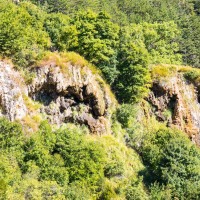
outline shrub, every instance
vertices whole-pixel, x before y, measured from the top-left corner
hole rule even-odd
[[[7,0],[5,4],[5,2],[1,0],[0,3],[1,10],[0,11],[0,19],[1,17],[0,26],[0,51],[3,56],[9,56],[16,63],[20,66],[26,66],[32,63],[37,59],[38,59],[41,54],[45,49],[49,47],[50,43],[47,33],[43,29],[43,23],[42,18],[37,18],[37,14],[41,11],[38,10],[37,13],[34,5],[28,3],[28,6],[23,3],[19,6],[16,5]]]
[[[173,76],[177,73],[177,69],[176,66],[170,65],[155,65],[157,66],[153,66],[151,70],[151,75],[153,80],[159,80],[164,78],[168,78]]]
[[[0,149],[2,150],[11,151],[14,153],[18,152],[21,149],[23,142],[24,137],[23,139],[22,127],[17,123],[13,123],[4,118],[0,118]]]
[[[200,71],[198,69],[194,69],[192,70],[191,70],[187,72],[184,73],[184,77],[188,80],[196,84],[199,84],[200,80],[199,82],[200,75]]]
[[[145,181],[149,184],[157,182],[161,185],[167,186],[171,189],[171,193],[173,198],[189,199],[195,199],[200,197],[200,193],[198,189],[200,182],[200,152],[198,148],[193,145],[185,135],[178,131],[165,128],[159,130],[155,133],[150,135],[150,137],[145,140],[141,150],[142,157],[147,168],[148,175]]]
[[[144,191],[143,184],[141,178],[137,179],[134,179],[130,180],[130,184],[126,189],[126,199],[129,200],[148,200],[148,196],[146,192]]]
[[[77,132],[77,129],[69,129],[67,130],[61,130],[57,132],[57,140],[56,144],[55,149],[63,158],[65,162],[65,164],[69,171],[69,179],[70,183],[76,181],[83,181],[94,186],[96,186],[98,182],[103,176],[103,170],[104,152],[102,147],[97,143],[92,142],[88,142],[85,140],[83,135],[79,132]]]

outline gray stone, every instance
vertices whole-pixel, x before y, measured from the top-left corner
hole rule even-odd
[[[8,119],[12,121],[17,120],[21,120],[27,113],[27,109],[23,99],[23,94],[27,95],[28,93],[27,89],[23,80],[18,72],[14,70],[11,64],[7,64],[6,62],[0,61],[0,104],[1,110],[0,115],[3,116],[7,117]]]

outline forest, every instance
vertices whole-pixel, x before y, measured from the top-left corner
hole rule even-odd
[[[101,75],[116,98],[117,104],[110,120],[112,131],[111,135],[92,135],[85,125],[67,123],[57,129],[46,120],[42,120],[37,131],[30,134],[19,121],[11,122],[4,117],[0,117],[0,199],[17,200],[45,200],[49,199],[56,200],[66,199],[73,200],[169,200],[200,200],[200,150],[198,145],[192,143],[187,135],[182,131],[160,122],[152,117],[147,121],[142,123],[138,121],[139,111],[144,108],[152,85],[152,66],[166,64],[164,65],[190,66],[194,70],[186,73],[185,77],[191,81],[199,79],[200,73],[196,73],[200,67],[200,0],[56,0],[0,0],[0,60],[9,59],[18,71],[25,74],[28,83],[32,77],[31,69],[36,66],[45,58],[58,53],[74,52],[71,59],[76,60],[82,57],[94,68],[94,72]],[[157,73],[164,74],[164,69],[158,69]]]

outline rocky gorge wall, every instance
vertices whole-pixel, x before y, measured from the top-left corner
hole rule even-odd
[[[20,72],[16,71],[11,64],[9,64],[3,61],[0,61],[0,108],[1,106],[0,115],[6,117],[12,121],[17,120],[22,121],[27,115],[31,118],[37,114],[41,114],[42,118],[47,120],[52,124],[60,126],[64,123],[70,122],[87,125],[93,134],[104,134],[109,132],[110,126],[110,120],[112,109],[116,101],[111,98],[113,98],[109,89],[100,76],[96,74],[94,75],[88,66],[72,65],[70,62],[65,65],[65,73],[55,62],[51,62],[43,66],[34,67],[31,71],[34,75],[31,83],[26,84]],[[30,109],[30,103],[32,100],[32,105],[36,101],[40,106],[36,109]]]
[[[169,76],[165,77],[159,76],[159,78],[154,79],[149,96],[147,99],[151,106],[151,111],[156,117],[158,121],[162,122],[166,122],[167,126],[171,127],[175,127],[187,133],[191,140],[196,144],[200,145],[200,104],[198,100],[198,90],[193,83],[185,79],[183,73],[176,71]]]
[[[0,61],[0,116],[5,116],[11,121],[19,120],[23,124],[36,118],[42,120],[47,120],[52,124],[58,127],[70,122],[87,126],[93,134],[104,134],[111,133],[111,116],[116,107],[117,103],[109,88],[98,73],[94,73],[90,67],[70,62],[65,63],[64,67],[51,60],[50,61],[32,68],[30,72],[33,80],[26,82],[27,77],[20,72],[14,69],[13,65],[4,61]],[[183,73],[176,70],[169,75],[158,74],[152,77],[153,79],[151,90],[147,99],[151,107],[148,111],[148,115],[154,115],[158,121],[165,123],[170,127],[175,127],[187,133],[193,142],[200,145],[200,116],[199,89],[192,83],[184,78]]]

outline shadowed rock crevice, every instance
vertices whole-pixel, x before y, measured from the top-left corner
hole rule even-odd
[[[191,140],[199,145],[200,145],[200,139],[199,141],[200,131],[200,107],[198,94],[196,89],[193,84],[189,83],[184,79],[182,74],[178,74],[173,76],[168,79],[155,80],[152,86],[151,91],[147,100],[151,104],[152,108],[152,113],[154,114],[158,121],[163,122],[167,122],[168,126],[172,127],[174,126],[183,131],[187,133]]]
[[[33,81],[33,83],[28,86],[29,95],[34,101],[38,101],[42,104],[42,108],[39,110],[46,115],[48,120],[53,124],[62,125],[62,123],[66,123],[71,122],[75,123],[84,124],[88,126],[93,133],[97,133],[99,134],[106,133],[109,120],[107,120],[109,116],[109,107],[112,107],[110,98],[105,88],[102,88],[102,86],[96,79],[97,75],[93,75],[87,67],[73,66],[69,64],[68,69],[68,73],[66,74],[62,72],[59,66],[48,65],[43,67],[35,68],[34,71],[36,73],[36,77]]]
[[[110,91],[106,86],[101,77],[97,74],[93,74],[91,70],[86,66],[76,66],[69,63],[66,64],[64,69],[54,63],[50,63],[46,65],[32,69],[35,76],[30,84],[26,85],[20,73],[14,70],[11,64],[7,64],[5,61],[0,61],[0,116],[6,116],[10,121],[19,120],[23,123],[36,123],[32,118],[38,115],[43,119],[48,119],[50,123],[60,126],[64,123],[70,122],[87,125],[92,133],[101,134],[110,133],[110,123],[111,111],[115,106],[115,101],[112,99]],[[37,106],[35,101],[40,102],[39,107]]]

